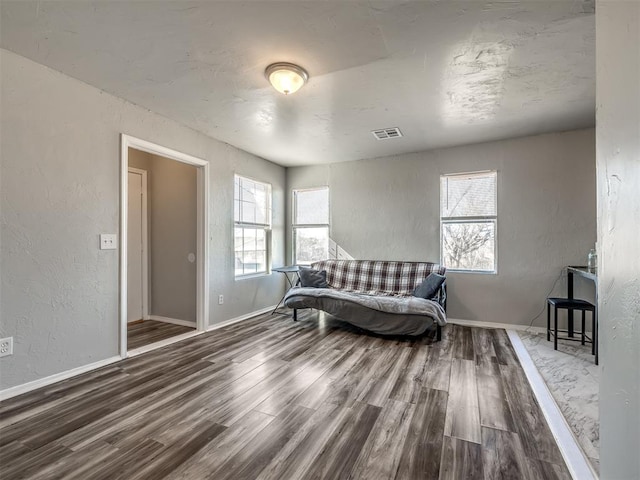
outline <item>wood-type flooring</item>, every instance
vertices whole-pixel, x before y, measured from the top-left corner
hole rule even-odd
[[[127,325],[127,346],[129,350],[135,349],[147,345],[179,335],[194,331],[193,327],[182,326],[153,320],[146,320],[139,322]]]
[[[329,479],[485,479],[571,479],[566,467],[512,348],[505,331],[446,325],[440,343],[428,335],[417,339],[380,337],[368,334],[315,311],[305,311],[297,323],[282,315],[265,315],[201,335],[8,400],[0,403],[0,479],[156,480]]]

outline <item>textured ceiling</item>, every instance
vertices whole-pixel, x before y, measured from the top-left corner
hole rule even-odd
[[[213,137],[285,166],[352,160],[592,126],[595,122],[595,20],[593,2],[581,0],[380,2],[370,1],[128,1],[39,2],[1,1],[0,46],[180,122]],[[310,82],[293,96],[283,96],[272,89],[264,77],[264,67],[276,61],[294,62],[309,70]],[[369,131],[387,127],[400,127],[404,137],[378,142]]]

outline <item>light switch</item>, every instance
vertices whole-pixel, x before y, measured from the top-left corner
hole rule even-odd
[[[104,250],[117,249],[117,234],[100,234],[100,249]]]

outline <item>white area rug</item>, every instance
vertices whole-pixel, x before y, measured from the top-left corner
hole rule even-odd
[[[547,342],[545,334],[537,334],[525,332],[517,332],[521,339],[537,368],[544,379],[551,393],[583,450],[593,466],[595,471],[599,472],[599,421],[598,400],[600,368],[594,364],[594,358],[591,354],[591,345],[583,346],[576,342],[559,341],[558,351],[553,351],[553,341]]]

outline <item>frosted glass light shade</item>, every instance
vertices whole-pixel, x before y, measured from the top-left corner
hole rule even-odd
[[[286,95],[294,93],[302,87],[308,81],[308,73],[302,68],[296,65],[288,63],[275,63],[268,66],[265,72],[266,77],[272,85],[277,91]]]

